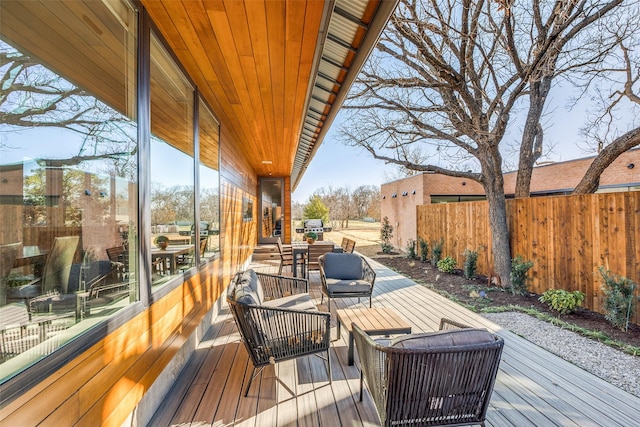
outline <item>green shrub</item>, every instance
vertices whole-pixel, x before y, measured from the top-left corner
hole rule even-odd
[[[448,256],[443,259],[438,261],[437,263],[437,267],[439,271],[446,273],[453,273],[457,263],[456,262],[452,257]]]
[[[393,236],[393,231],[394,229],[392,225],[390,225],[389,220],[387,216],[385,216],[382,222],[380,234],[381,238],[381,247],[383,253],[388,254],[393,251],[393,246],[391,243],[391,239]]]
[[[466,248],[463,254],[465,256],[464,269],[464,277],[468,279],[474,279],[476,276],[477,264],[478,256],[478,252]]]
[[[434,241],[432,242],[431,259],[431,263],[436,267],[441,258],[444,241],[442,239],[438,242]]]
[[[542,302],[547,304],[551,309],[557,311],[560,315],[574,312],[583,302],[585,297],[585,294],[579,291],[570,292],[563,289],[549,289],[543,293],[543,295],[538,299]]]
[[[602,290],[604,297],[604,302],[603,306],[605,313],[605,317],[610,323],[624,331],[628,331],[629,320],[635,309],[636,300],[634,294],[637,285],[628,278],[614,275],[601,266],[599,272],[603,278],[604,286]]]
[[[421,238],[419,239],[420,253],[420,258],[422,262],[426,262],[426,261],[428,257],[428,245],[427,241]]]
[[[510,276],[512,293],[515,295],[519,294],[522,295],[526,295],[528,291],[527,274],[528,270],[533,266],[534,262],[524,260],[521,255],[517,255],[516,258],[512,259],[512,266]]]
[[[407,241],[406,250],[406,255],[408,259],[414,259],[416,256],[416,248],[415,246],[416,242],[414,239],[410,239]]]

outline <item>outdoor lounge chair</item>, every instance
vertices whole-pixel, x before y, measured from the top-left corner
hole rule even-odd
[[[331,298],[365,297],[369,297],[369,307],[371,307],[373,289],[375,282],[376,274],[367,261],[359,255],[348,253],[327,253],[320,257],[319,263],[322,287],[322,303],[325,295],[328,297],[328,308],[330,312],[330,308]]]
[[[237,274],[228,291],[227,300],[243,341],[253,363],[254,368],[244,393],[246,397],[253,380],[265,367],[271,364],[312,354],[326,353],[326,358],[329,381],[331,381],[331,369],[329,356],[330,334],[330,314],[318,311],[308,293],[308,283],[306,279],[257,273],[251,269]]]
[[[439,332],[405,335],[392,340],[387,345],[378,344],[354,323],[353,334],[361,366],[360,400],[362,401],[363,377],[371,393],[383,426],[399,425],[432,426],[484,424],[486,413],[494,384],[504,343],[502,338],[482,329],[467,328],[454,322],[443,321]]]

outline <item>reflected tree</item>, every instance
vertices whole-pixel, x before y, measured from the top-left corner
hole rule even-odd
[[[135,123],[100,101],[87,91],[66,80],[27,55],[23,54],[5,42],[0,41],[0,84],[2,88],[0,95],[0,132],[13,132],[17,129],[58,128],[69,130],[82,136],[83,140],[74,156],[62,159],[46,159],[54,167],[74,166],[84,162],[102,161],[99,172],[129,178],[135,178],[136,168],[137,133]],[[5,142],[0,138],[0,149],[5,150],[13,148]]]

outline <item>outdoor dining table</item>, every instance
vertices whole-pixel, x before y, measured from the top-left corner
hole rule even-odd
[[[152,248],[151,255],[152,253],[152,259],[154,260],[158,258],[168,258],[170,265],[170,273],[172,274],[176,272],[177,268],[177,257],[181,255],[185,255],[190,253],[194,251],[195,246],[191,244],[189,245],[168,245],[165,249],[161,249],[156,247]]]
[[[293,262],[292,271],[294,277],[297,277],[297,268],[298,262],[301,262],[302,272],[301,276],[304,278],[306,275],[305,270],[308,251],[309,243],[305,241],[292,241],[291,245],[292,247]],[[317,242],[326,244],[331,243],[334,245],[334,252],[343,252],[342,247],[331,241],[319,241]]]

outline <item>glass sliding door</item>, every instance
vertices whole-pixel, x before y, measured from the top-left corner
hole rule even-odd
[[[260,178],[260,221],[259,225],[260,229],[259,239],[259,243],[272,243],[276,242],[278,237],[285,241],[284,230],[284,209],[283,192],[284,180],[281,178]]]

